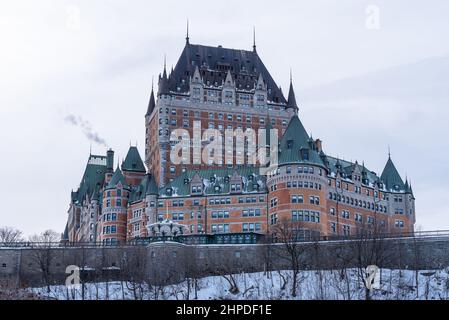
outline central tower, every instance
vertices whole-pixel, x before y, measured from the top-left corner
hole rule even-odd
[[[193,137],[194,123],[201,123],[201,131],[208,129],[216,129],[224,136],[225,130],[240,129],[244,132],[249,128],[254,130],[263,129],[268,125],[278,131],[279,139],[283,135],[291,118],[297,114],[298,109],[292,86],[287,100],[258,55],[255,44],[252,51],[240,50],[191,44],[187,36],[186,44],[175,68],[168,73],[164,62],[163,73],[159,75],[158,88],[156,96],[152,88],[147,112],[145,117],[146,133],[145,163],[159,185],[163,186],[187,170],[212,169],[243,166],[241,162],[241,152],[234,149],[231,155],[222,155],[222,159],[229,159],[220,163],[204,163],[199,159],[183,159],[183,164],[177,165],[170,162],[170,153],[173,146],[170,142],[170,133],[176,129],[185,129]],[[202,145],[208,141],[200,141]]]

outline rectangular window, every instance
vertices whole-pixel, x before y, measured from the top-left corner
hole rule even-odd
[[[303,203],[304,199],[303,200],[303,195],[293,195],[291,198],[291,202],[296,204],[297,203]]]
[[[342,213],[342,217],[345,219],[349,219],[350,217],[350,212],[346,210],[343,210]]]

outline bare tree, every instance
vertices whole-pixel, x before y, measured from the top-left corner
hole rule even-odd
[[[0,228],[0,243],[2,243],[7,246],[9,246],[15,243],[19,242],[23,242],[24,240],[22,231],[19,230],[14,228],[5,226]]]
[[[56,257],[52,249],[54,243],[58,242],[60,237],[59,233],[52,230],[47,230],[40,234],[34,235],[29,237],[30,242],[34,242],[37,247],[32,250],[32,256],[35,261],[39,267],[41,273],[42,279],[47,288],[47,293],[50,293],[51,277],[51,266],[53,261]]]
[[[122,291],[123,291],[125,283],[127,290],[132,292],[134,300],[142,300],[144,296],[145,292],[143,284],[146,277],[147,266],[146,251],[144,247],[139,246],[132,248],[127,248],[123,253],[122,258],[120,263]]]
[[[369,222],[364,221],[357,224],[356,231],[356,238],[352,241],[352,245],[351,247],[354,255],[359,277],[365,288],[365,300],[371,300],[371,292],[366,283],[365,284],[366,274],[366,268],[371,265],[373,265],[381,267],[384,263],[387,257],[387,250],[385,238],[385,226],[374,219],[373,221]]]
[[[289,268],[292,272],[292,277],[291,294],[293,297],[297,297],[298,278],[303,262],[303,258],[305,251],[305,246],[299,242],[310,237],[306,235],[313,234],[314,230],[305,228],[304,224],[300,222],[296,222],[284,219],[279,221],[273,228],[273,235],[283,246],[273,246],[276,256],[288,262]]]
[[[50,286],[51,284],[51,267],[52,261],[56,258],[51,247],[40,246],[39,248],[32,248],[32,258],[37,264],[41,273],[43,283],[47,288],[47,293],[51,292]]]
[[[56,243],[59,242],[60,238],[60,234],[53,230],[47,230],[40,234],[36,234],[29,237],[29,241],[32,242],[44,245],[44,246],[48,246]]]

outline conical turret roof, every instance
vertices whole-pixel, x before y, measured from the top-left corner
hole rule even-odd
[[[405,191],[405,185],[396,168],[390,156],[389,157],[389,158],[384,169],[382,173],[381,178],[385,185],[388,190],[393,190],[398,191],[402,190]]]

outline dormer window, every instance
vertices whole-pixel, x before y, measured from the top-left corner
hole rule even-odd
[[[202,192],[202,187],[200,186],[192,186],[192,194],[201,194]]]
[[[288,140],[287,143],[287,149],[292,149],[293,147],[293,140]]]
[[[231,192],[237,192],[241,191],[241,184],[231,184]]]
[[[303,161],[308,161],[309,159],[309,150],[307,149],[302,149],[301,152],[301,157]]]
[[[172,188],[167,188],[166,190],[166,194],[170,196],[171,196],[173,191]]]

